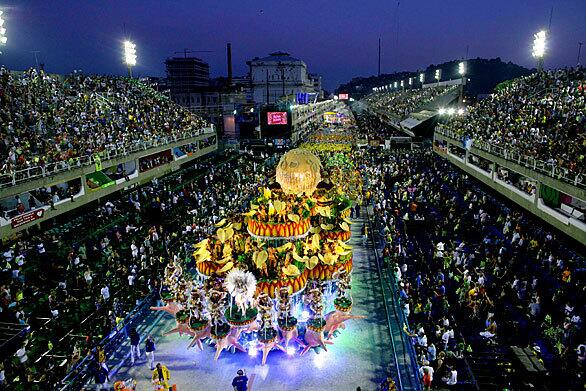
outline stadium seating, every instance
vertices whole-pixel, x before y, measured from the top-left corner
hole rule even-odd
[[[487,150],[489,145],[502,148],[521,156],[531,157],[573,173],[586,173],[586,93],[585,89],[586,77],[583,68],[572,68],[537,73],[499,85],[496,92],[489,97],[468,108],[467,115],[449,119],[446,123],[439,126],[440,130],[453,132],[456,136],[469,138],[473,140],[472,146]]]
[[[47,167],[57,163],[73,166],[86,162],[90,156],[114,149],[127,152],[150,143],[181,138],[201,131],[206,125],[205,121],[174,103],[166,97],[139,81],[125,78],[90,75],[76,72],[64,77],[49,74],[32,69],[19,73],[0,68],[0,174],[4,174],[33,167]]]

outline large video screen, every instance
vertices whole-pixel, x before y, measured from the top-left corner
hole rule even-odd
[[[348,100],[349,98],[349,94],[347,93],[340,93],[338,96],[339,100]]]
[[[270,125],[286,125],[287,123],[287,112],[267,112],[267,124]]]

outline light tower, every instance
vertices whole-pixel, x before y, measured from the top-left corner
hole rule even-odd
[[[461,77],[460,92],[460,104],[462,104],[463,100],[463,92],[465,80],[466,70],[466,63],[463,61],[458,64],[458,72]]]
[[[7,41],[6,33],[6,29],[4,26],[5,21],[3,17],[2,18],[3,12],[4,11],[0,10],[0,50],[1,48],[1,47],[6,45]],[[2,53],[1,49],[0,51],[0,55]]]
[[[441,69],[436,69],[435,71],[435,75],[434,77],[438,84],[439,87],[439,83],[441,79]]]
[[[534,34],[534,37],[532,49],[532,55],[537,61],[537,65],[538,71],[541,71],[543,67],[543,60],[546,49],[546,45],[547,35],[545,30],[538,31],[540,32]]]
[[[419,78],[420,84],[421,82],[422,86],[425,80],[425,75],[424,73],[420,73]]]
[[[131,79],[132,77],[132,67],[136,65],[137,62],[136,45],[130,41],[126,40],[125,42],[124,40],[124,61],[128,68],[128,74]]]

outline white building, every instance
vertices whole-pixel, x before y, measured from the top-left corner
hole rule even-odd
[[[302,60],[292,57],[288,53],[280,52],[275,52],[266,57],[260,58],[256,58],[247,62],[250,68],[250,76],[252,88],[253,100],[257,103],[274,103],[280,99],[286,97],[293,100],[296,93],[300,93],[305,92],[310,93],[321,92],[316,90],[316,86],[321,89],[321,81],[319,77],[315,75],[308,75],[307,66]]]

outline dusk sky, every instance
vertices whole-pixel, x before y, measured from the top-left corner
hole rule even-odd
[[[431,64],[464,57],[469,45],[469,57],[500,58],[530,67],[534,66],[530,48],[533,33],[548,26],[550,8],[554,7],[548,53],[544,63],[547,68],[576,65],[578,42],[586,42],[586,0],[492,0],[488,1],[458,0],[396,1],[392,0],[334,1],[273,0],[253,1],[232,0],[162,1],[143,0],[137,1],[94,1],[0,0],[0,5],[5,11],[8,44],[0,58],[0,63],[12,69],[22,69],[34,65],[34,50],[49,72],[66,73],[78,68],[91,73],[124,74],[126,70],[121,62],[121,43],[126,35],[137,43],[138,59],[135,75],[164,76],[164,59],[185,48],[214,52],[194,54],[210,63],[212,76],[226,75],[225,43],[232,42],[234,75],[243,75],[247,72],[246,60],[280,50],[306,61],[309,71],[322,74],[325,88],[330,89],[357,76],[369,76],[377,73],[377,39],[382,38],[382,73],[419,69]],[[586,47],[583,47],[582,63],[586,62]]]

